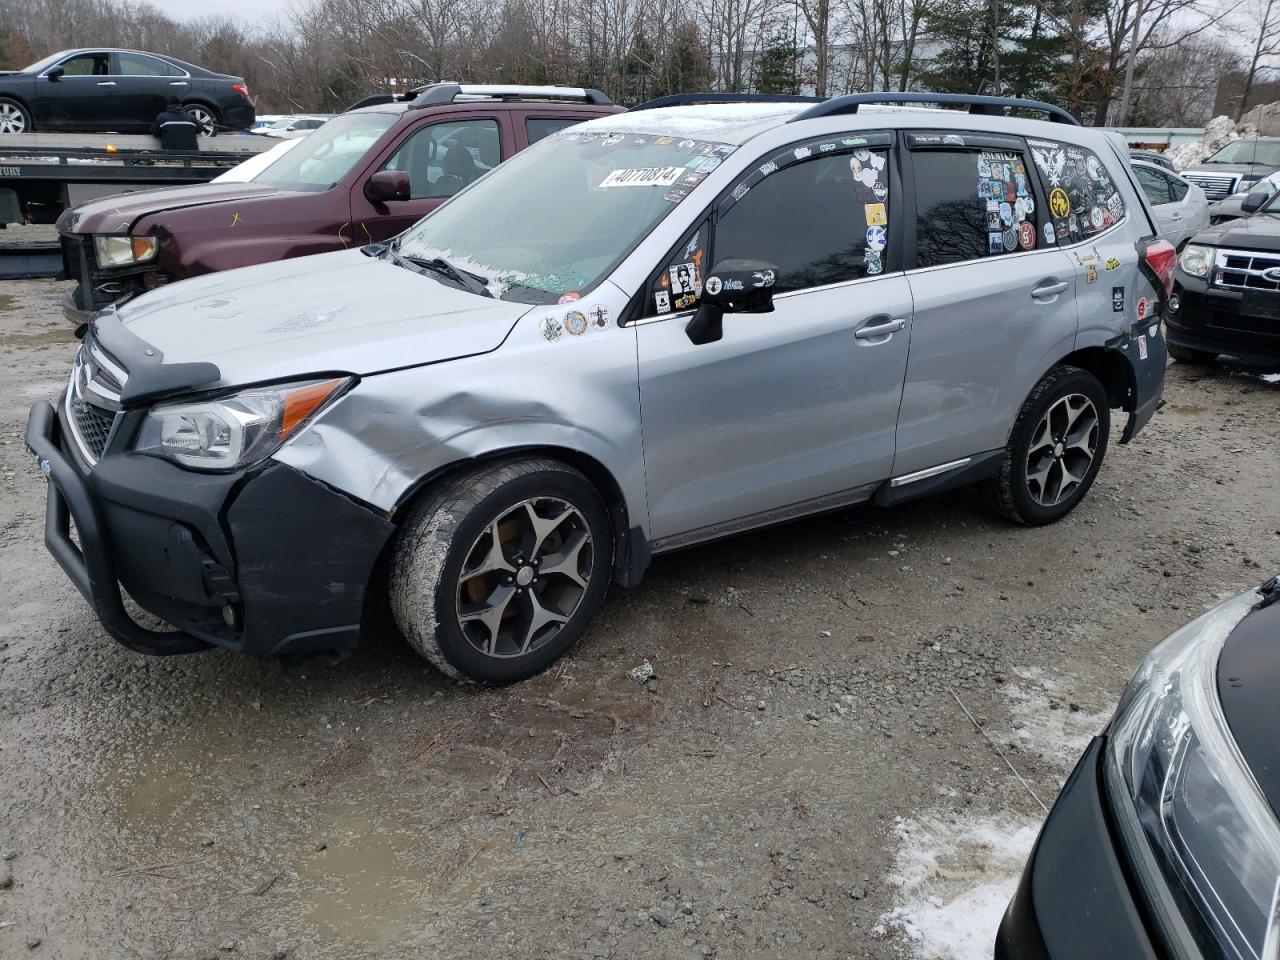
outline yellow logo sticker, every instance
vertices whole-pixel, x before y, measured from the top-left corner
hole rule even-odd
[[[884,203],[873,203],[864,205],[867,226],[887,226],[887,220],[886,208]]]
[[[1108,271],[1112,271],[1116,269],[1120,266],[1120,260],[1115,257],[1110,257],[1105,263],[1105,269]]]
[[[1051,212],[1055,218],[1066,217],[1070,212],[1071,207],[1068,196],[1064,190],[1060,187],[1054,187],[1049,196],[1049,203]]]

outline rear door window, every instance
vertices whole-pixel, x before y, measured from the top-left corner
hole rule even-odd
[[[915,187],[917,267],[937,266],[1035,249],[1054,240],[1050,231],[1042,242],[1036,228],[1038,203],[1022,151],[1010,149],[974,149],[913,149],[911,154]]]
[[[1134,172],[1140,186],[1149,203],[1154,206],[1171,202],[1170,180],[1158,172],[1149,168],[1134,166]]]
[[[581,119],[534,116],[526,117],[526,132],[527,144],[531,145],[544,138],[563,129],[581,122]]]
[[[1048,192],[1049,212],[1060,243],[1076,243],[1086,240],[1123,219],[1126,214],[1125,204],[1105,165],[1093,151],[1067,143],[1029,138],[1027,142],[1037,169]]]

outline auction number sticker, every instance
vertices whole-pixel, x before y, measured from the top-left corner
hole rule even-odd
[[[687,172],[685,167],[666,166],[660,167],[617,169],[608,174],[600,184],[600,188],[625,187],[671,187]]]

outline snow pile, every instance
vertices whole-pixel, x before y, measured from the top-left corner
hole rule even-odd
[[[1226,115],[1213,118],[1207,125],[1203,138],[1199,141],[1186,144],[1168,151],[1167,155],[1179,170],[1196,165],[1228,143],[1241,137],[1258,135],[1257,128],[1251,123],[1238,124]]]
[[[891,930],[900,931],[911,944],[915,956],[929,960],[990,960],[997,928],[1018,881],[1039,829],[1038,821],[1013,814],[969,819],[942,814],[915,820],[896,819],[894,830],[900,844],[890,882],[898,887],[900,905],[884,915],[872,934],[882,937]]]
[[[1105,728],[1111,716],[1110,710],[1094,713],[1075,707],[1062,690],[1060,683],[1035,671],[1018,671],[1028,686],[1011,682],[1004,685],[1003,691],[1014,719],[1012,735],[1002,738],[1006,742],[1016,742],[1019,754],[1043,757],[1064,768],[1072,768],[1093,737]]]

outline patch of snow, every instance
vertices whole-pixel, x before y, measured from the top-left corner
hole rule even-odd
[[[1247,123],[1238,126],[1233,119],[1227,116],[1214,117],[1206,126],[1205,132],[1201,140],[1185,144],[1171,150],[1166,154],[1179,170],[1196,165],[1228,143],[1243,136],[1257,136],[1257,130],[1253,124]]]
[[[1019,752],[1042,756],[1064,767],[1072,767],[1093,738],[1104,729],[1111,716],[1110,709],[1095,713],[1082,710],[1072,711],[1067,703],[1047,694],[1057,694],[1058,683],[1045,684],[1042,691],[1007,682],[1002,688],[1016,722],[1011,734],[1003,739],[1018,743]],[[1058,701],[1057,709],[1051,707],[1051,700]]]
[[[1039,822],[1013,813],[981,818],[935,814],[917,819],[897,819],[893,832],[900,843],[889,882],[899,888],[899,905],[881,917],[872,934],[882,936],[896,929],[911,945],[914,955],[925,960],[990,960],[998,926],[1018,881],[1039,829]]]

